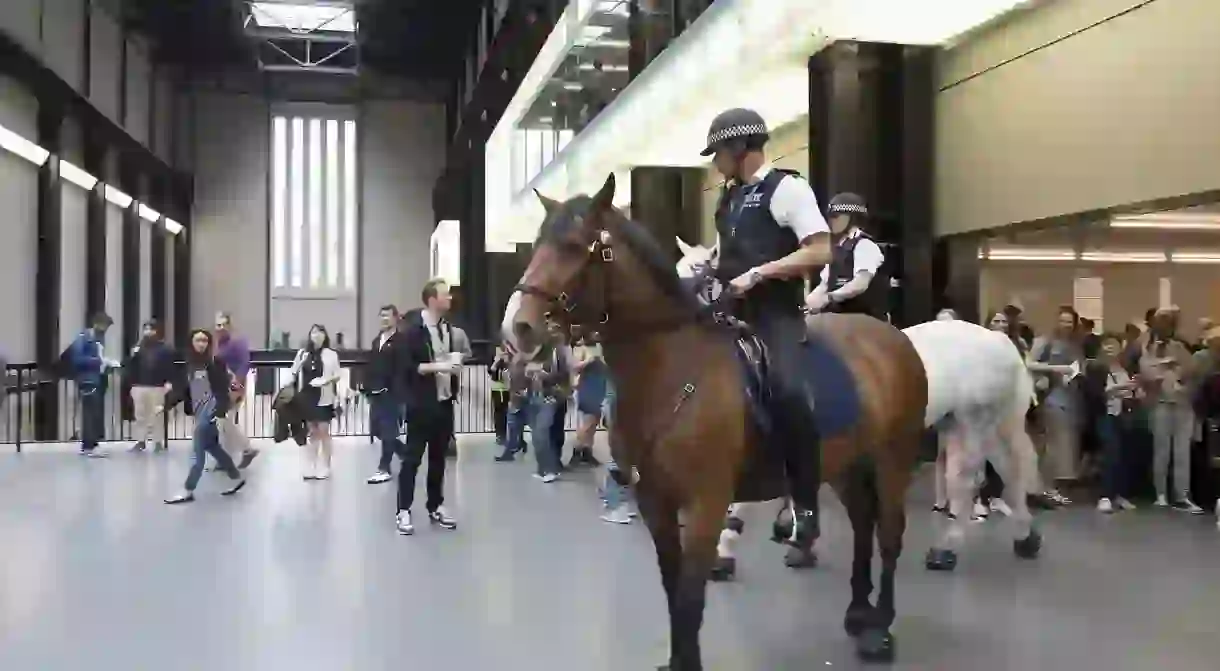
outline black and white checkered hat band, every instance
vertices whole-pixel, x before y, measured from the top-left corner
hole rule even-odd
[[[868,211],[867,207],[859,204],[849,203],[844,203],[842,204],[831,204],[828,208],[829,213],[833,214],[848,213],[867,215]]]
[[[743,124],[728,127],[717,131],[709,135],[707,144],[710,146],[735,138],[753,135],[760,135],[767,134],[767,130],[764,124]]]

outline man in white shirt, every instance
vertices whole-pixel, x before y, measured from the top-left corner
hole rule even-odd
[[[806,305],[812,311],[828,311],[865,314],[888,321],[888,278],[880,275],[885,258],[880,246],[859,226],[869,213],[864,199],[856,194],[845,193],[834,196],[829,205],[830,227],[834,234],[834,244],[831,263],[822,269],[820,283],[806,299]]]
[[[713,157],[715,167],[727,180],[715,215],[718,238],[717,276],[726,286],[726,290],[740,297],[736,316],[748,323],[767,345],[772,364],[768,367],[774,439],[783,444],[790,489],[797,510],[791,544],[798,549],[799,558],[789,554],[789,565],[802,565],[818,532],[817,492],[821,483],[819,439],[807,390],[797,371],[802,370],[800,349],[806,335],[801,307],[805,275],[831,261],[831,234],[811,187],[803,178],[792,172],[775,169],[767,163],[763,150],[769,136],[765,120],[751,109],[731,109],[720,114],[712,121],[703,155]]]
[[[435,279],[425,284],[421,294],[425,306],[418,321],[410,320],[403,330],[407,383],[405,396],[407,424],[405,456],[399,473],[396,522],[400,535],[414,534],[411,511],[415,493],[416,474],[425,455],[428,463],[426,507],[430,524],[445,529],[456,529],[456,521],[443,506],[446,451],[454,426],[454,403],[464,355],[454,349],[453,329],[446,318],[451,305],[448,286],[443,280]]]

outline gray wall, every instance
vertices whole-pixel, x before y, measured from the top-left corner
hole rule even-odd
[[[1102,208],[1220,189],[1220,58],[1220,2],[1193,0],[1059,0],[1022,14],[948,52],[943,59],[937,108],[936,185],[937,233],[945,235]]]
[[[6,318],[0,319],[0,349],[6,353],[10,361],[31,361],[35,352],[33,335],[35,262],[38,170],[33,164],[4,150],[0,150],[0,203],[4,204],[3,222],[4,244],[0,244],[0,301]],[[33,137],[36,131],[37,102],[17,83],[0,76],[0,125],[27,137]]]
[[[418,291],[428,277],[428,250],[433,224],[431,190],[444,159],[444,114],[442,106],[392,101],[368,101],[358,113],[360,199],[358,205],[361,241],[357,261],[362,289],[359,299],[364,311],[357,314],[355,297],[334,293],[277,292],[273,302],[268,284],[270,105],[261,97],[204,91],[194,95],[195,135],[195,197],[192,239],[192,324],[207,326],[217,310],[230,311],[237,327],[259,347],[288,329],[295,344],[313,322],[325,324],[332,333],[345,332],[347,346],[354,346],[358,327],[364,340],[375,331],[377,307],[391,302],[405,308],[418,304]]]

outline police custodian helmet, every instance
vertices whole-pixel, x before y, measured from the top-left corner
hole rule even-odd
[[[832,216],[839,214],[849,214],[863,217],[867,217],[868,213],[868,209],[865,199],[858,194],[847,192],[836,194],[831,200],[827,207],[827,213]]]
[[[713,155],[725,142],[745,138],[755,138],[764,142],[769,139],[769,133],[764,119],[755,111],[742,108],[735,108],[723,112],[716,116],[711,123],[707,136],[707,146],[701,153],[702,157]]]

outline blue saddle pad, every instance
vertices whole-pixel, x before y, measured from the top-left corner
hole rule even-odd
[[[812,333],[802,347],[805,364],[802,368],[801,374],[815,401],[814,411],[820,435],[825,438],[835,436],[853,428],[860,418],[862,410],[862,404],[854,375],[841,356],[818,335]]]

